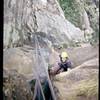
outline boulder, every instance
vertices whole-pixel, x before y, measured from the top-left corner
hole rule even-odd
[[[81,100],[79,99],[86,100],[97,100],[98,96],[98,70],[99,66],[98,68],[99,65],[98,58],[95,58],[90,60],[86,62],[85,62],[81,65],[67,72],[60,73],[59,75],[56,75],[54,83],[57,89],[58,89],[62,99],[60,100]]]
[[[18,71],[18,73],[22,74],[29,79],[33,78],[33,69],[34,63],[32,63],[33,58],[32,60],[32,53],[31,55],[32,51],[31,53],[29,49],[29,51],[25,51],[24,49],[24,51],[18,48],[10,48],[4,51],[3,60],[3,64],[4,68],[13,69]]]
[[[4,67],[3,72],[3,96],[4,100],[14,100],[12,99],[21,100],[19,99],[24,100],[32,100],[33,96],[31,89],[31,87],[30,87],[28,82],[27,82],[25,77],[17,72],[16,70],[10,70],[6,68],[6,70]]]
[[[36,52],[34,48],[29,46],[25,46],[25,44],[23,47],[11,48],[4,50],[3,60],[3,64],[4,68],[13,69],[19,71],[17,72],[23,75],[28,79],[26,80],[31,80],[35,78],[36,78],[36,72],[39,78],[40,77],[46,77],[46,71],[48,67],[48,63],[47,65],[48,61],[47,63],[46,60],[48,60],[48,53],[50,52],[41,49],[42,51],[43,57],[45,58],[42,58],[38,53],[37,56],[36,55],[35,52]],[[37,60],[36,56],[37,57],[38,56],[39,57]],[[45,65],[46,63],[46,68],[45,70]],[[45,64],[44,63],[45,60]]]
[[[66,50],[68,53],[69,57],[72,62],[72,66],[73,68],[80,65],[86,61],[97,57],[98,58],[99,53],[98,49],[99,51],[98,46],[94,46],[81,44],[85,46],[83,46],[74,48],[69,48]]]

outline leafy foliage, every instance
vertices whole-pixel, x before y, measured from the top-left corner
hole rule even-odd
[[[64,12],[66,18],[76,26],[80,27],[80,14],[81,16],[80,11],[79,7],[80,7],[78,3],[74,0],[59,0],[59,2]]]

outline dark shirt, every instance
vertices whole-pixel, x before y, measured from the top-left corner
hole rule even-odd
[[[61,62],[57,64],[60,66],[60,69],[64,69],[64,71],[67,71],[68,68],[71,68],[71,61],[68,59],[64,62],[61,61]]]

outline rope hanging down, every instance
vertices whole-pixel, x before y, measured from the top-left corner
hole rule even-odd
[[[37,90],[38,86],[39,86],[43,99],[44,100],[45,100],[45,98],[42,87],[39,77],[39,74],[37,68],[39,66],[38,59],[38,58],[37,45],[35,40],[35,44],[36,48],[35,52],[36,56],[35,54],[35,59],[37,60],[36,63],[36,67],[35,65],[33,69],[33,73],[34,73],[36,77],[36,81],[35,86],[33,100],[37,99],[36,98]]]
[[[36,50],[36,59],[37,61],[36,62],[37,62],[37,64],[36,67],[38,67],[39,66],[39,61],[38,60],[39,57],[38,56],[39,56],[39,54],[40,54],[41,59],[43,64],[42,68],[44,68],[47,79],[53,100],[58,100],[56,99],[56,96],[52,86],[53,87],[48,73],[47,67],[49,67],[46,65],[45,59],[44,60],[43,53],[41,52],[41,48],[39,44],[39,42],[37,36],[35,36],[35,45],[36,45],[36,49],[35,50]],[[36,73],[37,79],[40,86],[40,87],[42,87],[39,79],[39,74],[37,68],[35,68],[35,71],[37,71],[35,72]],[[43,96],[44,100],[46,99],[44,98],[43,90],[40,91],[42,92],[42,96]],[[38,53],[40,53],[38,54]],[[41,89],[42,89],[42,88]]]

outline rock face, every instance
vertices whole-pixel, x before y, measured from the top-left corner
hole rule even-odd
[[[20,100],[20,99],[23,100],[32,100],[33,96],[31,89],[29,85],[26,80],[26,78],[22,75],[20,74],[15,70],[4,69],[3,72],[4,70],[3,77],[3,96],[4,100],[15,100],[13,99]]]
[[[9,100],[12,100],[12,98],[18,98],[15,100],[32,100],[32,96],[30,90],[27,85],[26,80],[30,80],[34,78],[35,76],[34,72],[36,71],[39,75],[40,78],[46,76],[44,69],[45,66],[44,67],[43,61],[46,61],[45,65],[48,66],[49,58],[51,54],[51,64],[55,62],[55,57],[58,57],[59,54],[55,51],[53,55],[49,50],[51,46],[55,44],[62,44],[63,42],[68,44],[72,42],[74,40],[84,40],[84,35],[82,31],[78,28],[76,27],[66,19],[65,20],[64,14],[57,0],[4,0],[4,53],[3,57],[4,75],[4,93],[5,97],[9,98]],[[70,56],[73,63],[74,63],[74,67],[81,64],[85,61],[95,57],[97,57],[98,53],[92,48],[88,47],[90,48],[80,48],[73,50],[68,49],[69,56]],[[87,66],[88,63],[85,63],[86,68],[85,69],[79,69],[74,71],[74,69],[72,72],[67,78],[73,79],[71,81],[73,81],[77,83],[76,81],[84,79],[84,77],[86,77],[91,78],[89,77],[93,75],[97,76],[97,70],[98,66],[97,65],[95,69],[94,67],[95,65],[93,60],[92,65]],[[40,53],[36,54],[38,55],[38,63],[37,61],[35,49],[36,41],[35,36],[38,36],[39,42],[40,44],[43,57],[40,56]],[[42,50],[45,48],[45,50],[47,46],[48,50],[46,51]],[[81,70],[82,70],[83,74],[87,74],[85,75],[81,75]],[[35,69],[38,65],[37,72]],[[90,66],[92,66],[92,68],[90,71]],[[24,76],[22,76],[18,74],[22,74]],[[77,75],[81,76],[77,78]],[[13,91],[15,94],[17,95],[13,95]],[[76,78],[76,80],[75,80],[72,78]],[[84,70],[87,68],[87,71]],[[73,77],[70,77],[71,74]],[[9,71],[9,70],[13,70],[13,71]],[[15,71],[14,70],[17,70],[17,72]],[[69,81],[68,83],[70,83],[70,80]],[[38,53],[38,48],[37,51]],[[25,76],[25,81],[24,79]],[[63,89],[66,87],[62,88]],[[17,97],[12,97],[15,96]]]
[[[34,69],[36,65],[37,63],[38,65],[38,63],[35,56],[35,50],[34,48],[30,46],[24,45],[23,47],[11,48],[8,49],[4,51],[3,60],[3,64],[4,68],[13,69],[17,70],[19,73],[23,74],[26,78],[30,80],[32,79],[34,75],[33,72],[34,74]],[[86,47],[80,47],[74,48],[70,48],[66,50],[68,54],[70,59],[72,62],[72,66],[73,68],[77,66],[78,66],[84,62],[93,58],[98,57],[98,47],[94,47],[88,46]],[[44,63],[48,65],[49,64],[53,66],[57,66],[56,63],[57,65],[60,59],[59,58],[59,53],[58,53],[55,51],[50,52],[48,49],[46,52],[46,47],[45,49],[41,49],[42,51],[43,56],[46,62]],[[38,60],[39,62],[39,66],[37,68],[38,72],[41,77],[46,76],[45,71],[43,65],[44,67],[43,59],[39,56]]]
[[[69,0],[65,1],[63,0],[59,0],[59,2],[64,12],[65,16],[67,19],[68,20],[76,26],[80,27],[83,31],[84,29],[85,38],[88,40],[90,40],[92,36],[92,40],[90,41],[93,41],[93,39],[96,40],[98,40],[99,28],[98,29],[99,23],[99,10],[98,8],[99,0]]]
[[[35,78],[36,78],[35,73],[36,72],[38,73],[39,77],[46,77],[45,69],[44,66],[43,61],[41,57],[38,58],[38,60],[36,60],[35,52],[34,48],[30,47],[31,46],[26,46],[24,45],[23,47],[11,48],[8,49],[4,51],[3,60],[3,64],[4,68],[8,68],[10,70],[17,70],[18,72],[19,73],[23,75],[28,79],[26,80],[31,80]],[[49,55],[47,54],[50,52],[46,51],[45,52],[41,52],[45,54],[46,55],[43,55],[44,58],[47,62],[45,64],[49,63],[48,62]]]
[[[94,59],[88,61],[77,67],[73,69],[68,72],[65,72],[60,74],[55,77],[55,85],[58,89],[62,97],[61,97],[62,99],[60,100],[82,100],[80,99],[85,100],[97,100],[98,98],[98,72],[99,65],[98,58],[94,58]]]
[[[76,39],[83,39],[83,32],[78,28],[77,28],[67,20],[65,18],[62,10],[59,5],[59,3],[55,0],[32,0],[34,1],[28,0],[8,0],[4,0],[4,48],[8,47],[12,47],[21,46],[31,37],[34,32],[43,32],[46,36],[47,39],[46,42],[48,41],[52,43],[58,43],[58,44],[62,42],[70,42],[73,38]],[[43,39],[44,41],[44,38]]]
[[[85,47],[79,47],[71,49],[67,49],[66,51],[68,52],[70,60],[71,60],[73,64],[73,68],[74,67],[78,66],[86,61],[96,57],[98,58],[99,53],[98,48],[98,47],[87,46]]]
[[[84,9],[87,14],[88,18],[90,24],[91,28],[87,27],[87,26],[86,24],[85,24],[84,24],[86,27],[85,28],[85,34],[87,35],[88,33],[88,36],[90,32],[91,33],[93,34],[93,39],[96,40],[97,39],[98,41],[99,28],[98,29],[99,23],[99,12],[97,3],[99,3],[99,1],[97,0],[83,0],[84,8]],[[88,21],[83,21],[86,23],[88,22]],[[92,27],[92,31],[91,29]],[[85,19],[85,16],[84,17]],[[89,23],[88,25],[89,26]]]
[[[58,63],[60,59],[59,60],[59,55],[62,51],[66,51],[68,53],[69,57],[70,61],[71,59],[72,64],[72,68],[76,67],[80,65],[86,61],[96,57],[98,57],[99,53],[98,49],[99,51],[98,46],[94,47],[90,45],[83,45],[82,47],[78,47],[72,48],[62,49],[58,51],[60,53],[55,52],[55,51],[51,53],[49,58],[50,60],[50,62],[49,63],[54,66],[58,66],[55,64],[59,64]],[[54,64],[56,65],[53,65]]]
[[[3,61],[4,68],[12,69],[16,70],[21,74],[23,74],[27,76],[28,74],[32,74],[32,64],[33,66],[32,61],[32,54],[28,51],[29,52],[25,52],[17,48],[11,48],[7,50],[4,52],[4,63]]]

